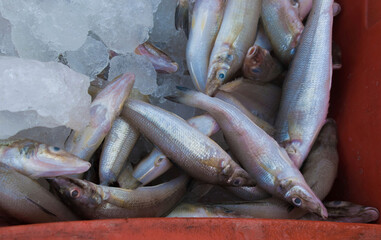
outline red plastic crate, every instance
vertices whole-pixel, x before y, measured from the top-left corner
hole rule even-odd
[[[334,21],[334,40],[342,47],[343,69],[334,72],[331,99],[330,116],[336,119],[338,125],[340,162],[338,178],[329,197],[331,199],[352,201],[359,204],[381,208],[381,96],[381,0],[336,0],[342,7],[342,12]],[[380,220],[375,224],[352,224],[325,222],[286,220],[240,219],[177,219],[151,218],[149,219],[124,219],[68,222],[30,225],[0,228],[0,238],[9,239],[15,238],[46,239],[86,238],[95,239],[118,238],[149,239],[282,239],[381,239],[381,231]]]

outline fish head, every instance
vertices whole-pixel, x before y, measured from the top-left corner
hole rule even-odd
[[[38,146],[34,148],[32,155],[31,153],[31,149],[29,154],[30,166],[33,166],[34,171],[35,170],[39,177],[52,177],[61,175],[82,173],[86,171],[90,168],[91,164],[64,150],[54,146],[50,146],[45,144],[38,144]]]
[[[50,184],[54,190],[65,203],[70,206],[77,209],[90,208],[95,208],[102,203],[102,196],[98,193],[96,185],[90,182],[83,180],[76,179],[67,177],[57,177],[48,180]]]
[[[225,161],[223,161],[222,166],[222,174],[229,177],[227,183],[232,186],[238,187],[243,186],[255,186],[255,182],[251,176],[243,169],[237,164],[233,162],[233,164],[231,163],[232,161],[228,164],[224,164]]]
[[[306,183],[302,183],[298,184],[298,183],[293,182],[291,183],[292,184],[288,183],[285,185],[291,186],[284,196],[286,200],[295,206],[309,211],[316,214],[324,219],[326,219],[328,216],[327,210],[323,204],[320,200],[313,192],[308,186]],[[286,187],[288,186],[284,186],[282,187]]]
[[[205,90],[205,93],[210,96],[214,94],[218,87],[219,87],[225,82],[229,80],[231,73],[230,69],[235,57],[227,51],[225,51],[218,55],[209,67],[207,78],[207,82]]]

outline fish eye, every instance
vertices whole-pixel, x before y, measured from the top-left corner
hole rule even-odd
[[[299,5],[299,0],[291,0],[291,4],[295,7],[298,7]]]
[[[155,159],[155,165],[158,165],[165,159],[161,157],[162,158],[158,158],[156,161]]]
[[[58,147],[54,146],[55,147],[49,147],[49,150],[55,152],[62,150]]]
[[[70,191],[70,196],[73,198],[78,198],[79,196],[80,195],[78,190],[76,189],[74,189]]]
[[[294,48],[290,50],[290,54],[293,55],[295,54],[296,50],[296,48]]]
[[[302,202],[300,198],[293,198],[292,200],[293,204],[297,206],[301,206]]]
[[[218,79],[220,80],[224,80],[226,76],[224,71],[220,71],[216,74],[218,75]]]
[[[240,179],[236,179],[233,181],[233,185],[236,186],[241,186],[241,180]]]

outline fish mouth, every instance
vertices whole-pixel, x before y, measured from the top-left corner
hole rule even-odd
[[[35,172],[34,176],[37,177],[54,177],[64,175],[77,174],[85,172],[91,167],[91,164],[82,160],[72,161],[74,162],[70,163],[67,161],[60,161],[56,162],[52,161],[45,161],[45,159],[41,158],[35,158],[34,161],[37,166],[38,166],[36,170],[35,168]]]

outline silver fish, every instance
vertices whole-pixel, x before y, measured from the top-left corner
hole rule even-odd
[[[213,95],[219,86],[228,81],[232,78],[236,71],[240,69],[243,63],[246,54],[248,50],[254,43],[256,32],[261,10],[261,0],[227,0],[226,7],[224,13],[224,17],[219,31],[210,57],[208,71],[206,88],[204,92],[208,95]]]
[[[136,54],[146,56],[152,64],[156,71],[156,72],[161,73],[173,73],[177,71],[179,66],[178,65],[175,61],[174,61],[165,53],[148,41],[144,43],[139,45],[134,51]]]
[[[298,45],[300,37],[304,27],[302,22],[299,17],[298,12],[298,5],[297,1],[289,0],[262,0],[262,10],[261,17],[265,31],[271,42],[273,47],[274,52],[279,59],[283,64],[288,65],[291,61],[295,53],[295,50]]]
[[[205,91],[207,78],[209,58],[222,21],[225,4],[225,0],[203,0],[199,1],[196,1],[193,12],[191,27],[186,52],[187,65],[195,87],[200,91]]]
[[[86,171],[90,168],[90,163],[84,161],[76,156],[65,151],[57,147],[50,146],[32,140],[25,139],[21,140],[0,140],[0,163],[4,164],[32,178],[47,177],[53,177],[62,175],[82,173]]]
[[[186,121],[174,114],[152,105],[141,101],[130,99],[126,104],[121,114],[154,144],[170,159],[190,175],[196,178],[204,181],[210,183],[238,186],[253,184],[252,180],[247,173],[236,163],[231,158],[221,147],[212,140],[188,124]]]
[[[332,8],[333,0],[315,0],[312,10],[301,38],[300,43],[283,85],[281,102],[276,124],[277,133],[276,140],[285,147],[286,151],[297,167],[300,167],[310,151],[311,147],[325,121],[327,115],[331,84],[332,74],[332,58],[331,54],[332,38],[332,25],[333,21]]]
[[[100,145],[107,134],[110,130],[113,122],[120,113],[122,109],[124,102],[127,98],[133,86],[135,79],[135,75],[128,73],[126,73],[107,85],[97,96],[91,104],[90,113],[91,119],[89,125],[84,130],[72,132],[65,144],[65,149],[77,156],[87,161],[88,161],[92,155]]]
[[[137,129],[136,129],[123,119],[119,117],[114,120],[114,122],[109,133],[104,140],[102,153],[100,158],[99,171],[100,185],[108,185],[116,181],[131,151],[134,146],[140,135]]]
[[[173,166],[169,159],[158,149],[154,147],[154,150],[135,167],[133,174],[133,176],[145,185],[147,184],[161,175]],[[217,132],[220,128],[214,119],[209,115],[206,114],[190,118],[187,122],[193,127],[201,132],[206,136],[210,136]]]
[[[5,213],[21,222],[28,223],[40,223],[64,221],[70,221],[79,220],[62,202],[57,199],[50,192],[33,180],[24,175],[17,172],[8,167],[1,165],[0,168],[0,204],[1,208]]]
[[[326,218],[327,212],[324,206],[307,184],[302,175],[290,159],[284,149],[280,147],[276,141],[257,126],[245,115],[237,108],[219,99],[210,97],[202,93],[187,89],[182,87],[177,88],[181,91],[176,95],[168,99],[207,111],[219,124],[232,151],[244,168],[257,182],[258,186],[262,188],[274,196],[278,197],[287,201],[298,207],[302,208]]]
[[[83,217],[87,219],[121,218],[140,217],[159,217],[168,211],[182,198],[185,193],[188,180],[187,175],[182,175],[172,180],[155,186],[146,187],[142,187],[132,190],[97,185],[87,181],[63,177],[55,178],[51,180],[51,184],[57,193],[62,199],[66,203]]]

